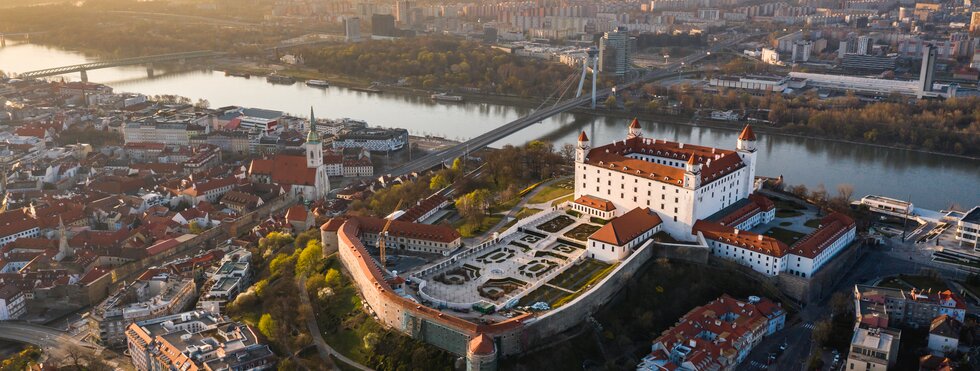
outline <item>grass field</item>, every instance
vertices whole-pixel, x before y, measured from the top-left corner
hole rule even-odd
[[[805,234],[785,229],[784,228],[774,227],[766,232],[765,234],[778,240],[788,245],[792,245],[805,236]]]
[[[559,299],[569,294],[564,291],[544,285],[533,291],[519,300],[518,306],[528,306],[538,302],[544,302],[551,305]]]
[[[556,182],[548,186],[540,188],[536,194],[528,200],[528,203],[544,203],[569,194],[573,193],[574,189],[573,179],[567,178]]]
[[[578,225],[564,234],[564,236],[577,240],[582,241],[586,241],[588,238],[590,236],[601,228],[601,227],[590,224],[583,223]]]
[[[602,271],[610,265],[608,264],[591,259],[588,259],[578,265],[572,266],[548,283],[573,291],[577,291],[586,285],[591,279],[595,275]]]
[[[462,219],[454,226],[464,238],[468,238],[480,235],[486,232],[502,220],[503,216],[498,214],[494,214],[483,218],[479,224],[466,222]]]

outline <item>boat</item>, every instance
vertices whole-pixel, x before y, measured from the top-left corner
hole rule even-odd
[[[247,79],[250,79],[251,75],[249,73],[239,72],[226,71],[225,74],[227,76],[239,77],[243,77]]]
[[[280,84],[291,85],[295,83],[295,79],[287,76],[282,76],[274,74],[267,76],[267,82],[276,84]]]
[[[457,102],[461,102],[465,99],[461,96],[457,95],[449,95],[445,93],[431,94],[431,99],[439,101]]]
[[[321,87],[325,88],[330,86],[329,82],[322,80],[307,80],[306,83],[307,86],[316,87]]]

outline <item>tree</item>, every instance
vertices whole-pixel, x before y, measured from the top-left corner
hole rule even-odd
[[[832,313],[835,315],[849,312],[851,308],[852,301],[848,295],[842,292],[837,292],[832,295],[831,300]]]
[[[604,102],[604,106],[607,108],[612,108],[616,107],[617,101],[617,99],[615,95],[609,95]]]
[[[380,339],[379,335],[375,332],[370,332],[363,337],[363,345],[365,349],[369,351],[373,351],[376,345],[379,343]]]
[[[324,276],[324,280],[329,287],[334,288],[340,287],[341,282],[341,278],[340,273],[337,269],[330,268]]]
[[[469,221],[474,222],[479,221],[485,213],[487,208],[488,208],[491,197],[490,191],[484,188],[473,191],[457,199],[455,204],[458,211],[463,218]]]
[[[824,320],[817,323],[814,328],[812,334],[813,339],[817,344],[824,345],[829,341],[831,333],[833,330],[831,322],[828,320]]]
[[[451,183],[447,176],[440,172],[433,176],[430,181],[429,185],[429,189],[433,190],[437,190],[442,189],[450,185]]]
[[[576,146],[570,143],[565,143],[561,148],[559,154],[561,155],[562,159],[569,162],[574,160],[574,157],[576,153]]]
[[[262,335],[269,339],[273,339],[278,330],[278,325],[269,313],[264,313],[261,317],[258,324],[258,329]]]
[[[854,191],[854,186],[846,183],[842,183],[837,186],[837,190],[840,197],[846,201],[850,201],[853,195]]]
[[[322,262],[323,257],[322,250],[318,240],[310,240],[305,248],[300,253],[296,263],[296,273],[305,276],[313,272]]]

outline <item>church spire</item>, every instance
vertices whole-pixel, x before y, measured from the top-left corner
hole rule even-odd
[[[310,126],[306,141],[309,143],[319,143],[319,137],[316,128],[316,120],[314,114],[313,108],[311,105],[310,112]]]

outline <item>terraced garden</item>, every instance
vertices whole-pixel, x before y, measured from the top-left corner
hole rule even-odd
[[[577,265],[573,265],[549,282],[554,285],[573,291],[577,291],[587,285],[590,281],[594,282],[601,278],[600,273],[604,276],[614,266],[592,259],[588,259]]]
[[[550,233],[555,233],[571,225],[575,222],[572,218],[566,215],[559,215],[544,223],[537,226],[536,228]]]
[[[564,236],[580,241],[587,241],[588,237],[590,236],[602,227],[594,225],[591,224],[583,223],[578,225],[568,232],[564,233]]]

